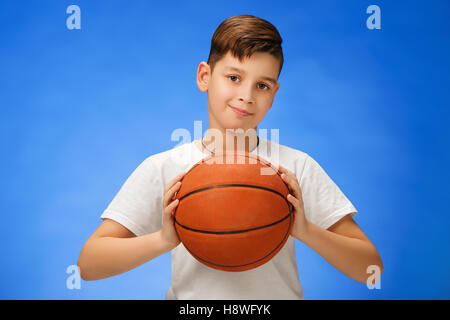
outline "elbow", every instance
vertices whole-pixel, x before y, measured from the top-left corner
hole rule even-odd
[[[90,272],[88,272],[88,269],[85,264],[78,262],[79,272],[81,279],[85,281],[90,281],[97,280],[96,278],[92,276]]]
[[[380,255],[376,248],[373,245],[373,251],[370,259],[371,263],[369,263],[366,270],[367,274],[370,278],[375,278],[377,283],[381,278],[381,276],[383,272],[383,263]]]
[[[381,276],[383,272],[383,264],[381,259],[379,255],[377,253],[377,258],[373,260],[370,264],[367,264],[363,274],[357,281],[368,285],[369,286],[375,285],[381,280]]]
[[[375,247],[375,261],[372,265],[377,268],[378,268],[377,273],[378,271],[380,278],[383,271],[383,263],[381,257],[379,253]]]
[[[83,260],[81,256],[80,255],[79,261],[78,259],[77,265],[79,269],[79,274],[82,280],[86,281],[90,281],[91,279],[86,271],[87,270],[86,265]]]
[[[86,281],[90,281],[95,280],[91,275],[89,271],[89,266],[88,259],[86,251],[85,246],[84,246],[81,251],[80,255],[77,262],[77,265],[79,269],[79,274],[82,280]]]
[[[96,266],[95,262],[94,262],[85,255],[80,255],[79,259],[77,263],[79,270],[79,274],[81,279],[85,281],[91,281],[103,279],[105,276],[101,275],[101,273],[99,274],[98,266]]]

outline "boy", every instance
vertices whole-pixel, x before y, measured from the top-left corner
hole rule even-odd
[[[197,73],[197,83],[200,90],[208,93],[209,127],[203,138],[149,157],[132,173],[101,217],[103,222],[83,246],[78,262],[83,280],[101,279],[128,271],[168,251],[172,251],[172,282],[165,299],[304,299],[298,277],[294,243],[295,238],[309,246],[340,271],[359,282],[366,283],[368,266],[375,265],[382,271],[382,262],[376,249],[352,219],[357,212],[351,203],[317,163],[307,154],[256,136],[256,128],[271,107],[279,86],[277,82],[283,63],[282,40],[276,28],[267,21],[250,15],[243,15],[230,18],[221,23],[213,35],[208,63],[200,62]],[[227,272],[207,267],[196,260],[180,242],[174,228],[173,212],[179,201],[174,199],[184,174],[196,163],[212,153],[229,150],[243,150],[254,153],[271,162],[273,156],[265,151],[277,149],[282,177],[291,191],[287,198],[294,207],[294,222],[290,236],[284,247],[268,262],[254,269],[241,272]],[[241,129],[250,133],[244,147],[228,142],[241,134],[226,129]],[[216,142],[217,132],[221,134],[225,143]]]

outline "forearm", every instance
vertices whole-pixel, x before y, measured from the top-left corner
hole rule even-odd
[[[130,238],[123,238],[103,237],[90,240],[83,246],[78,263],[82,279],[87,280],[97,280],[113,276],[131,270],[156,257],[171,250],[171,248],[162,241],[160,231],[142,236]]]
[[[380,268],[380,275],[383,268],[381,259],[375,247],[369,242],[359,239],[347,237],[321,228],[313,223],[308,223],[307,231],[302,235],[297,238],[304,243],[320,255],[333,266],[344,274],[353,279],[360,282],[365,283],[370,275],[367,272],[367,267],[374,264]]]

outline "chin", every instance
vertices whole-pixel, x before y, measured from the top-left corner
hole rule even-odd
[[[230,129],[236,130],[237,129],[242,129],[244,133],[249,129],[254,127],[250,127],[244,126],[241,124],[233,123],[235,124],[231,123],[227,126],[225,126],[225,128]]]

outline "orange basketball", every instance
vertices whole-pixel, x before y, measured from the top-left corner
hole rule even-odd
[[[287,241],[293,221],[293,208],[286,198],[290,191],[276,168],[268,162],[256,155],[242,151],[234,152],[230,152],[213,154],[203,159],[192,167],[182,178],[182,184],[176,196],[179,202],[174,214],[175,228],[180,240],[188,251],[200,262],[210,267],[226,271],[243,271],[255,268],[267,262],[277,254]],[[273,174],[261,173],[262,168],[273,170]]]

